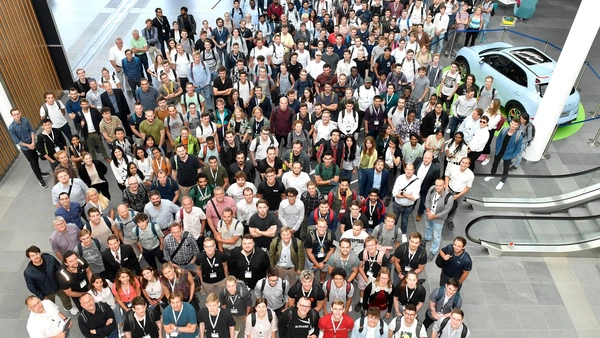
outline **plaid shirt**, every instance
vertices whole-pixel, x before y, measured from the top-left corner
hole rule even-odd
[[[311,212],[318,208],[320,199],[322,198],[321,194],[317,189],[315,197],[311,197],[308,192],[308,191],[303,192],[301,196],[301,200],[304,204],[305,208],[305,217],[309,216]]]
[[[173,252],[176,250],[179,244],[171,233],[165,237],[164,242],[164,259],[172,262],[178,265],[184,265],[190,263],[191,259],[199,253],[198,247],[191,234],[182,239],[185,241],[176,255],[172,257]]]

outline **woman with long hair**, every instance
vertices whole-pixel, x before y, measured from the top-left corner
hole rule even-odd
[[[340,177],[347,177],[350,182],[352,181],[352,176],[357,172],[360,161],[361,154],[360,153],[360,148],[357,143],[353,136],[347,135],[344,141],[344,157],[342,163],[341,173]]]
[[[80,179],[90,188],[94,188],[103,194],[106,198],[110,199],[111,195],[110,196],[109,185],[105,177],[107,173],[108,169],[105,164],[98,160],[94,160],[91,154],[87,152],[82,152],[83,163],[78,170]]]
[[[250,139],[251,129],[251,125],[250,127],[249,121],[243,108],[242,107],[238,107],[233,110],[233,116],[230,120],[228,124],[228,130],[233,130],[235,133],[244,144],[248,143]]]
[[[240,108],[244,109],[244,104],[243,100],[239,95],[239,91],[236,89],[232,89],[231,93],[230,94],[227,98],[225,108],[230,112],[234,112],[236,108]]]
[[[239,47],[239,51],[245,55],[243,56],[249,56],[248,51],[249,53],[245,39],[241,36],[240,31],[238,28],[234,28],[234,29],[230,31],[230,35],[227,42],[227,55],[231,54],[231,53],[233,49],[233,45],[234,43],[238,43]]]
[[[126,188],[125,183],[127,176],[127,163],[132,162],[132,158],[126,154],[120,146],[114,146],[112,152],[112,159],[110,164],[111,168],[119,187],[122,191]]]
[[[400,144],[399,144],[401,148],[406,142],[407,144],[410,140],[410,135],[414,133],[415,134],[420,135],[420,129],[421,121],[416,118],[416,111],[409,111],[406,118],[402,117],[396,129],[396,133],[399,138]]]
[[[482,14],[482,6],[478,5],[475,9],[473,13],[470,17],[467,27],[468,32],[466,32],[466,36],[464,45],[465,47],[469,46],[469,47],[474,45],[477,37],[483,27],[484,21]],[[470,45],[469,43],[470,40]]]
[[[143,184],[148,178],[140,171],[135,163],[136,162],[131,162],[127,164],[127,178],[134,176],[137,179],[139,184]],[[128,181],[127,179],[125,183],[127,187],[128,185]]]
[[[291,150],[295,141],[299,141],[302,142],[302,151],[308,153],[310,157],[311,144],[311,140],[307,132],[304,128],[304,121],[300,120],[296,120],[292,122],[292,129],[287,137],[287,141],[286,148]]]
[[[386,123],[385,122],[380,130],[380,134],[377,136],[376,141],[376,148],[378,155],[379,158],[384,158],[386,152],[388,147],[390,138],[393,136],[394,131],[393,127]]]
[[[497,129],[501,129],[503,127],[498,125],[501,120],[502,116],[500,110],[501,103],[499,99],[494,98],[487,109],[483,115],[489,118],[487,129],[488,128],[490,135],[486,144],[482,152],[485,158],[482,162],[482,167],[488,164],[490,160],[491,147],[491,143]]]
[[[192,274],[188,271],[174,265],[170,262],[167,262],[162,265],[162,275],[161,282],[166,288],[166,292],[165,296],[168,298],[172,292],[178,291],[182,293],[184,297],[183,301],[190,303],[195,309],[197,313],[199,310],[199,305],[195,291],[195,285]]]
[[[402,151],[400,145],[399,139],[396,137],[390,137],[387,149],[384,155],[385,168],[389,171],[390,175],[388,181],[388,193],[385,202],[386,206],[391,199],[392,190],[394,186],[397,176],[402,173]]]
[[[146,135],[146,136],[143,142],[143,149],[145,149],[148,158],[153,158],[152,150],[156,147],[158,147],[158,146],[155,139],[152,135]],[[160,148],[158,148],[163,155],[164,157],[164,151]]]
[[[171,171],[171,161],[163,155],[159,148],[157,147],[156,147],[152,149],[152,169],[154,173],[158,173],[159,170],[163,170],[168,173],[172,172]]]
[[[132,271],[127,268],[122,268],[118,270],[114,283],[111,288],[116,302],[120,307],[123,311],[123,314],[127,312],[132,308],[131,303],[136,296],[141,296],[141,291],[140,284],[137,278],[133,275]]]
[[[424,303],[426,298],[426,289],[422,285],[418,283],[418,275],[413,271],[409,271],[405,273],[405,277],[400,284],[399,282],[394,289],[394,307],[397,313],[402,313],[407,304],[414,304],[419,312]]]
[[[163,310],[169,303],[166,297],[168,290],[166,286],[162,284],[160,279],[159,272],[150,266],[147,266],[142,269],[141,288],[142,293],[145,298],[149,304],[150,307],[160,306]]]
[[[161,53],[157,54],[153,64],[148,67],[147,72],[151,75],[152,79],[152,85],[154,88],[158,88],[159,86],[160,81],[159,77],[163,70],[162,62],[165,61]]]
[[[167,43],[167,51],[166,53],[167,59],[169,62],[174,63],[174,55],[177,53],[176,48],[177,41],[173,38],[170,38]],[[178,31],[178,29],[174,26],[172,30],[173,31],[174,30]]]
[[[445,141],[444,136],[444,131],[441,127],[435,130],[434,134],[429,135],[424,143],[425,151],[431,151],[433,154],[433,161],[439,164],[439,153],[443,150]]]
[[[432,60],[432,55],[429,51],[428,45],[423,44],[422,46],[421,44],[419,51],[415,53],[415,58],[418,64],[422,67],[426,67]]]
[[[299,99],[300,103],[306,103],[308,112],[310,115],[314,111],[315,97],[312,90],[309,87],[305,88],[302,95]]]
[[[101,215],[102,216],[109,217],[114,220],[115,214],[114,209],[110,208],[110,200],[106,197],[102,195],[94,188],[90,188],[86,193],[86,196],[88,201],[84,208],[84,214],[87,215],[89,210],[93,207],[97,208]]]
[[[245,334],[246,338],[275,338],[278,327],[277,324],[278,322],[276,314],[272,310],[268,309],[266,298],[257,298],[255,305],[252,310],[250,316],[249,314],[246,318]]]
[[[467,148],[466,144],[464,140],[464,134],[461,132],[456,132],[453,139],[446,141],[445,150],[445,159],[444,172],[445,176],[449,176],[454,166],[459,165],[462,158],[467,157]]]
[[[362,178],[366,170],[373,167],[378,157],[378,152],[376,148],[376,144],[375,139],[371,136],[367,136],[363,142],[360,152],[358,170],[358,177],[359,187],[362,187]]]
[[[142,173],[144,177],[144,185],[150,186],[153,180],[153,176],[154,174],[151,161],[149,157],[148,158],[147,153],[143,148],[137,147],[135,153],[135,157],[134,162],[138,169],[138,171]]]
[[[93,274],[90,279],[90,282],[88,286],[89,290],[88,292],[93,298],[95,302],[103,302],[109,305],[113,310],[115,316],[115,320],[120,327],[122,324],[122,317],[121,312],[116,303],[110,287],[108,285],[107,281],[99,274]]]
[[[376,279],[368,284],[365,289],[362,301],[364,311],[371,307],[377,307],[386,316],[381,316],[387,319],[391,317],[393,301],[393,291],[390,272],[388,268],[382,266]]]
[[[116,89],[122,89],[122,84],[118,77],[113,71],[112,75],[109,70],[107,68],[103,68],[101,72],[101,78],[98,84],[100,84],[106,81],[107,83],[108,81],[111,86],[111,88]]]

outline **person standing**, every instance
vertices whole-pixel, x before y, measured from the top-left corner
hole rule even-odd
[[[186,299],[180,291],[173,291],[169,297],[169,305],[164,309],[162,321],[163,327],[167,337],[192,338],[196,338],[199,332],[198,328],[197,319],[194,307],[190,304],[183,301]]]
[[[156,15],[154,19],[152,19],[152,26],[157,28],[158,32],[158,46],[162,52],[164,58],[165,54],[165,43],[170,37],[170,30],[171,30],[169,21],[167,17],[163,16],[163,12],[162,8],[158,7],[154,10]]]
[[[442,229],[445,219],[453,207],[454,201],[449,191],[444,189],[444,180],[440,178],[435,181],[435,185],[428,190],[425,200],[426,215],[425,219],[426,231],[425,240],[426,242],[433,241],[428,257],[428,261],[432,261],[439,249],[441,242]]]
[[[468,156],[471,160],[470,166],[470,170],[474,171],[476,162],[480,155],[482,154],[486,144],[490,136],[490,133],[487,127],[489,122],[489,116],[483,116],[483,111],[479,108],[475,108],[480,112],[480,117],[478,121],[479,128],[475,127],[476,129],[468,143]]]
[[[474,180],[474,174],[469,168],[470,164],[470,160],[467,156],[461,159],[459,166],[454,166],[450,172],[445,178],[445,189],[450,191],[449,192],[453,195],[454,201],[452,208],[446,219],[445,225],[447,223],[449,230],[454,230],[454,224],[453,222],[454,216],[464,197],[471,188]]]
[[[206,307],[202,308],[197,314],[197,319],[200,333],[199,338],[207,338],[209,337],[214,338],[218,337],[225,338],[234,338],[235,322],[231,313],[226,308],[222,308],[217,294],[211,292],[206,299]]]
[[[41,299],[36,296],[32,295],[26,298],[25,303],[28,309],[31,311],[27,322],[27,330],[30,337],[46,337],[61,338],[68,337],[69,329],[71,329],[73,323],[63,314],[58,310],[58,306],[48,299]]]
[[[196,175],[201,172],[201,166],[196,156],[188,154],[187,147],[183,144],[177,144],[175,148],[176,154],[173,158],[171,167],[173,168],[171,174],[172,178],[178,182],[179,186],[179,192],[181,197],[189,196],[190,191],[196,184]]]
[[[162,329],[162,324],[160,318],[161,315],[159,306],[151,307],[147,307],[147,303],[143,297],[140,296],[133,299],[132,304],[132,311],[129,311],[125,316],[123,324],[123,330],[125,333],[126,337],[133,338],[159,338],[161,337],[160,333]]]
[[[279,338],[315,338],[319,336],[320,330],[318,325],[320,317],[318,312],[314,309],[311,308],[311,300],[307,297],[303,296],[299,300],[296,305],[285,310],[279,318],[278,325]]]
[[[502,129],[498,135],[496,140],[495,155],[490,174],[495,175],[500,161],[503,160],[503,171],[501,181],[496,185],[496,190],[501,190],[508,177],[508,173],[512,160],[516,158],[521,153],[524,143],[522,140],[523,137],[519,130],[520,121],[515,118],[510,121],[510,126]],[[490,176],[484,178],[485,183],[491,181],[494,177]]]
[[[9,125],[9,132],[12,139],[15,144],[18,145],[24,155],[30,164],[31,168],[39,182],[41,187],[45,189],[48,187],[43,178],[50,175],[49,173],[41,171],[39,164],[37,153],[36,154],[35,132],[28,120],[24,117],[22,115],[18,108],[14,108],[9,112],[14,121]]]
[[[171,261],[184,269],[195,272],[196,270],[195,262],[199,252],[197,245],[193,237],[189,235],[187,231],[183,233],[183,228],[181,224],[177,222],[170,224],[170,234],[166,235],[164,241],[164,247],[163,251],[165,260]]]
[[[143,67],[141,77],[138,79],[140,80],[146,76],[151,82],[151,75],[147,72],[149,63],[147,53],[149,49],[149,44],[145,38],[146,37],[140,36],[139,30],[135,29],[132,32],[132,39],[130,40],[130,44],[131,50],[139,60],[141,63],[141,67]],[[139,80],[137,84],[139,86]],[[126,53],[126,58],[127,56],[127,50]],[[127,75],[127,68],[126,73]]]
[[[439,252],[441,257],[446,262],[441,270],[440,279],[440,286],[447,284],[451,280],[455,278],[458,282],[457,288],[460,292],[460,289],[472,269],[472,260],[469,254],[465,251],[466,239],[462,237],[457,236],[452,243],[443,248]]]
[[[394,197],[393,208],[394,213],[401,219],[402,243],[407,242],[407,235],[406,237],[409,216],[414,209],[415,202],[419,199],[421,180],[415,175],[414,164],[410,163],[405,166],[405,174],[399,176],[394,185],[392,192]]]
[[[344,314],[344,308],[345,310],[344,302],[340,300],[335,300],[331,306],[332,310],[330,314],[326,315],[319,320],[319,329],[323,331],[323,338],[348,338],[350,331],[354,328],[354,323],[352,319],[349,315]]]

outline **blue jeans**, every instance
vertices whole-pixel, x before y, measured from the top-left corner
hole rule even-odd
[[[116,329],[108,335],[107,338],[118,338],[120,337],[118,331],[118,329]]]
[[[450,118],[450,121],[449,126],[450,132],[449,136],[451,139],[453,138],[456,131],[461,123],[463,122],[464,118],[454,116]]]
[[[397,203],[394,200],[393,205],[393,212],[396,214],[397,218],[401,220],[401,221],[400,225],[402,234],[406,234],[407,232],[408,218],[409,216],[412,212],[414,208],[414,204],[410,206],[402,206]]]
[[[115,322],[119,325],[123,323],[122,313],[121,310],[122,310],[119,304],[117,303],[113,309],[114,314],[115,318]]]
[[[205,100],[205,107],[206,111],[204,112],[208,112],[209,110],[213,110],[214,112],[213,97],[212,87],[213,86],[209,85],[204,87],[198,88],[196,88],[195,91],[203,96]]]
[[[527,146],[527,144],[523,144],[522,149],[522,151],[518,153],[518,154],[515,158],[513,162],[513,166],[516,168],[518,168],[522,159],[524,151],[526,150]]]
[[[352,181],[352,177],[353,175],[352,170],[350,170],[342,169],[341,172],[340,178],[343,177],[349,178],[348,179],[351,183]]]
[[[436,254],[439,250],[441,242],[441,237],[443,226],[443,221],[441,224],[438,219],[434,220],[430,220],[426,217],[424,217],[426,229],[425,240],[432,241],[432,245],[430,251],[431,253]]]
[[[437,46],[435,46],[435,49],[437,49],[437,53],[442,54],[443,51],[444,39],[446,35],[446,33],[444,32],[442,33],[440,33],[440,34],[437,41]]]
[[[486,20],[485,16],[482,16],[483,20],[483,27],[481,32],[480,30],[480,36],[481,40],[484,40],[486,36],[486,31],[488,27],[490,19],[491,18],[487,18]]]

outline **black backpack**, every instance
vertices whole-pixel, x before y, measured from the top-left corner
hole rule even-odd
[[[440,324],[440,328],[438,332],[438,337],[441,337],[442,332],[445,327],[450,319],[448,316],[447,318],[443,319],[443,320]],[[461,338],[465,338],[467,335],[468,331],[468,327],[463,323],[462,322],[463,328],[461,334]]]
[[[126,319],[132,329],[135,328],[136,325],[134,317],[134,311],[128,311],[126,315]],[[146,310],[146,314],[148,315],[149,323],[150,325],[154,325],[155,328],[156,326],[155,322],[157,321],[154,317],[153,312],[153,308],[147,307]]]
[[[256,324],[256,312],[252,312],[251,315],[251,320],[252,326],[253,328]],[[267,309],[267,314],[269,322],[270,323],[272,322],[273,318],[273,314],[271,309]]]
[[[297,241],[298,239],[292,236],[291,240],[293,248],[298,255],[298,245]],[[277,249],[278,245],[280,244],[282,239],[281,238],[279,235],[276,240],[276,244],[275,248]]]
[[[94,243],[100,252],[101,254],[102,252],[100,243],[98,239],[92,238],[93,243]],[[83,255],[83,250],[82,243],[80,243],[77,245],[77,249],[78,251],[79,257],[82,257]]]
[[[365,316],[361,315],[359,325],[360,325],[358,331],[360,333],[362,333],[364,329],[364,326]],[[384,332],[383,327],[384,327],[384,323],[382,319],[380,319],[379,322],[379,335],[382,336]],[[397,324],[398,326],[398,323]]]
[[[401,328],[401,318],[402,320],[403,316],[397,316],[395,322],[395,328],[393,332],[393,334],[396,334]],[[420,332],[422,327],[422,323],[417,319],[415,319],[417,323],[415,334],[417,337],[420,336]],[[439,332],[443,331],[441,330],[441,328]],[[465,337],[460,337],[463,338]]]
[[[287,284],[285,279],[280,279],[282,280],[282,285],[283,295],[282,297],[285,304],[286,293],[285,290],[286,290]],[[264,281],[261,287],[260,288],[260,292],[263,297],[264,295],[264,290],[266,286],[267,282],[267,278],[264,278],[263,281]],[[253,327],[254,325],[255,320],[253,318]],[[271,321],[271,318],[268,320]]]

